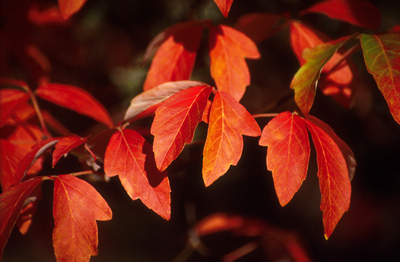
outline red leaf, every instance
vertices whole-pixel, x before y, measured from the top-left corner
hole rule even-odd
[[[137,96],[132,99],[130,105],[125,114],[124,119],[125,121],[134,118],[139,118],[139,116],[146,116],[152,114],[157,108],[160,104],[171,96],[185,89],[197,86],[203,86],[208,85],[202,82],[192,81],[187,80],[185,81],[180,81],[170,82],[164,83],[156,87],[143,92]]]
[[[90,94],[86,91],[80,88],[73,86],[61,84],[53,83],[49,83],[39,87],[35,92],[39,97],[63,107],[70,109],[79,113],[90,117],[106,125],[111,128],[114,124],[110,116],[104,107]]]
[[[86,1],[87,0],[58,0],[60,12],[61,12],[63,18],[66,20],[69,18],[78,11],[80,10]]]
[[[0,127],[2,127],[5,123],[8,118],[13,114],[18,107],[25,103],[29,100],[29,94],[25,92],[19,90],[13,89],[0,89]]]
[[[260,55],[256,46],[246,35],[230,27],[222,25],[211,27],[209,37],[209,44],[210,66],[211,74],[219,91],[222,91],[230,94],[235,100],[239,101],[245,92],[246,86],[250,85],[250,75],[248,67],[244,58],[259,59]]]
[[[187,80],[190,78],[193,68],[198,48],[200,44],[203,28],[203,21],[191,21],[166,29],[166,33],[162,34],[166,36],[168,35],[161,45],[157,51],[154,57],[146,78],[143,89],[148,90],[166,82],[181,80]]]
[[[303,58],[307,61],[297,72],[292,80],[290,86],[295,92],[295,101],[298,106],[305,115],[307,115],[312,106],[314,99],[316,91],[317,82],[320,77],[321,71],[325,65],[339,49],[350,37],[345,37],[340,39],[333,42],[326,43],[318,45],[311,49],[308,48],[304,50],[302,54]]]
[[[9,141],[0,138],[0,164],[1,162],[0,182],[3,192],[13,185],[18,184],[17,178],[15,176],[21,160],[25,156],[25,151],[20,147],[9,142]]]
[[[272,171],[275,188],[279,201],[282,206],[286,205],[292,198],[294,194],[298,191],[307,174],[310,152],[310,148],[307,130],[304,119],[297,115],[289,112],[285,112],[280,114],[269,122],[265,127],[260,138],[259,144],[263,146],[268,146],[267,153],[267,164],[268,170]]]
[[[31,225],[33,220],[33,216],[36,212],[38,204],[38,202],[41,197],[41,191],[37,191],[33,192],[30,196],[30,197],[25,200],[24,205],[20,213],[16,222],[16,226],[17,226],[21,234],[24,235],[27,233]]]
[[[323,14],[333,19],[341,20],[360,27],[376,30],[380,27],[381,17],[379,9],[374,5],[368,1],[360,0],[326,0],[317,3],[301,12],[300,11],[300,15],[311,13],[318,13]]]
[[[60,175],[55,178],[54,191],[53,213],[55,226],[53,232],[53,244],[57,261],[89,261],[91,255],[97,255],[98,235],[96,220],[110,220],[112,217],[112,212],[107,203],[97,191],[87,182],[71,175]]]
[[[259,136],[261,131],[257,123],[247,110],[232,97],[224,92],[217,92],[214,98],[211,108],[208,133],[203,153],[203,168],[202,172],[205,185],[208,186],[221,176],[226,173],[230,165],[236,165],[241,157],[243,146],[243,140],[242,135],[253,136]]]
[[[400,124],[400,33],[396,32],[380,35],[373,35],[361,34],[360,40],[364,56],[365,63],[367,67],[368,72],[372,74],[389,107],[391,113],[394,119]]]
[[[215,4],[216,3],[220,10],[222,14],[226,17],[227,17],[230,10],[231,6],[233,2],[233,0],[214,0]]]
[[[65,21],[61,15],[60,9],[57,5],[49,7],[46,9],[42,10],[39,6],[34,4],[29,8],[28,15],[28,19],[34,24],[38,26],[42,26],[50,24],[56,24],[60,25],[65,23]]]
[[[266,39],[271,36],[272,31],[277,27],[279,23],[284,17],[277,15],[273,14],[261,13],[252,13],[245,15],[241,16],[235,25],[236,29],[246,34],[250,39],[257,44],[260,43]]]
[[[320,127],[310,120],[306,119],[306,125],[311,134],[316,150],[317,155],[318,173],[321,195],[321,203],[320,207],[323,212],[324,235],[326,239],[328,239],[342,216],[348,209],[350,204],[351,186],[346,162],[338,145],[334,139]]]
[[[185,144],[191,142],[193,138],[195,130],[198,124],[202,119],[203,112],[207,104],[208,98],[213,88],[209,86],[199,86],[184,90],[167,99],[156,111],[154,120],[151,128],[151,132],[154,136],[154,141],[153,145],[156,163],[159,170],[162,171],[166,169],[170,164],[182,151]]]
[[[1,212],[0,221],[0,261],[1,259],[3,250],[6,243],[15,224],[21,210],[26,200],[32,193],[41,184],[42,180],[41,178],[37,178],[17,185],[6,190],[0,195],[0,208]]]
[[[160,172],[156,167],[154,157],[151,146],[148,142],[135,131],[127,129],[123,129],[113,134],[106,149],[104,168],[106,175],[110,177],[118,175],[120,180],[126,191],[133,200],[140,198],[143,203],[149,208],[165,219],[169,220],[171,211],[170,206],[171,201],[169,181],[165,172]]]
[[[86,138],[82,138],[78,136],[68,136],[70,137],[66,137],[60,138],[55,146],[55,150],[53,152],[53,157],[52,164],[53,168],[58,161],[61,157],[69,152],[73,149],[81,145],[87,141],[87,139]]]

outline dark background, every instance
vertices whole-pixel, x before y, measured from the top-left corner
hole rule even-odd
[[[311,114],[328,123],[353,150],[358,164],[352,184],[352,197],[349,211],[345,213],[328,241],[323,237],[322,213],[319,208],[320,197],[314,151],[311,156],[308,176],[299,191],[287,206],[281,208],[276,196],[271,175],[265,167],[266,148],[258,146],[258,138],[245,138],[245,147],[239,164],[209,187],[205,189],[201,176],[201,163],[202,145],[189,145],[169,169],[172,192],[172,213],[170,221],[165,221],[138,201],[131,201],[116,177],[107,182],[95,182],[94,186],[107,201],[113,212],[112,221],[99,222],[99,256],[92,257],[91,261],[172,261],[184,249],[188,231],[195,221],[220,211],[257,219],[272,227],[295,235],[313,261],[400,261],[400,129],[389,113],[386,103],[363,64],[361,51],[353,55],[359,71],[360,90],[352,107],[348,110],[318,92]],[[88,0],[84,7],[63,26],[55,24],[42,26],[29,24],[25,18],[28,9],[33,3],[42,8],[57,3],[54,1],[2,1],[1,29],[9,33],[11,27],[18,42],[32,42],[46,55],[52,65],[50,73],[51,81],[75,85],[86,89],[107,107],[116,121],[121,119],[131,99],[140,92],[149,64],[139,65],[147,45],[156,34],[170,25],[190,19],[211,19],[215,22],[233,26],[240,16],[251,12],[280,13],[288,11],[293,15],[317,1],[294,1],[234,0],[229,17],[224,18],[212,0],[197,1],[191,0],[120,0],[116,1]],[[262,59],[248,62],[253,81],[241,102],[250,112],[255,113],[288,94],[290,82],[299,65],[290,47],[287,28],[258,45]],[[4,251],[3,261],[55,261],[51,239],[53,227],[52,208],[52,182],[46,181],[42,185],[43,195],[30,230],[24,237],[14,229]],[[223,255],[255,239],[226,233],[220,233],[202,239],[211,252],[208,257],[194,252],[187,261],[217,261]],[[38,75],[31,63],[19,58],[14,48],[2,53],[1,75],[25,80],[34,87]],[[103,128],[92,120],[40,100],[41,105],[49,110],[73,132],[82,136],[100,132]],[[333,21],[326,17],[312,14],[301,18],[334,38],[358,31],[369,32],[342,22]],[[372,1],[382,11],[382,25],[379,31],[384,32],[396,24],[400,24],[400,1]],[[212,84],[207,65],[206,43],[200,49],[193,78]],[[78,162],[73,157],[60,161],[58,170],[44,169],[44,175],[81,170]],[[261,247],[239,261],[278,261],[271,258],[280,251],[271,248],[266,255]],[[293,111],[295,106],[290,96],[271,112]],[[269,119],[258,120],[262,129]],[[143,120],[137,125],[150,125],[150,120]],[[200,126],[198,131],[206,131],[205,126]]]

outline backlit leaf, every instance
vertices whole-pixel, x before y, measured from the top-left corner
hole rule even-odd
[[[380,27],[381,17],[379,9],[375,6],[371,2],[363,0],[326,0],[317,3],[299,13],[301,14],[314,13],[318,13],[323,14],[333,19],[341,20],[360,27],[376,30]]]
[[[13,144],[6,140],[0,138],[0,161],[1,165],[0,174],[0,182],[2,190],[4,191],[11,187],[19,182],[15,176],[21,160],[26,153],[23,148]]]
[[[201,38],[203,29],[202,21],[197,21],[193,22],[187,22],[180,26],[173,27],[174,30],[166,29],[168,37],[161,44],[154,57],[146,78],[143,88],[145,91],[155,87],[166,82],[182,80],[188,80],[191,75]]]
[[[324,66],[332,57],[337,51],[350,37],[344,37],[344,38],[331,42],[318,45],[316,47],[310,48],[305,49],[302,54],[304,59],[307,61],[297,72],[292,80],[290,86],[295,92],[295,101],[298,106],[305,115],[307,115],[312,106],[314,99],[316,91],[317,84],[322,70]]]
[[[5,124],[6,120],[10,117],[19,106],[25,103],[29,100],[29,94],[25,92],[15,89],[0,89],[0,127],[1,127]]]
[[[15,224],[19,214],[26,200],[32,193],[41,184],[42,180],[41,178],[37,178],[17,185],[6,190],[0,195],[0,209],[1,213],[0,220],[0,261],[1,259],[3,250],[6,243]]]
[[[391,33],[380,35],[372,35],[362,34],[360,38],[366,66],[367,66],[368,72],[372,74],[389,107],[391,113],[394,119],[400,124],[400,32]]]
[[[187,81],[181,81],[167,82],[160,85],[156,87],[143,92],[132,99],[130,105],[125,114],[124,120],[128,120],[138,116],[139,115],[143,115],[152,114],[156,110],[159,104],[167,99],[171,96],[185,89],[197,86],[203,86],[208,84],[196,81],[185,80]],[[157,107],[152,107],[156,105]]]
[[[259,59],[260,55],[256,46],[245,34],[230,27],[222,25],[210,27],[209,42],[210,68],[213,78],[219,91],[222,91],[230,94],[236,101],[240,100],[245,92],[246,86],[250,85],[250,75],[248,67],[244,58]]]
[[[242,135],[253,136],[259,136],[261,131],[257,123],[247,110],[232,97],[228,94],[223,92],[217,92],[211,106],[208,133],[203,153],[203,168],[202,172],[205,185],[208,186],[221,176],[226,173],[230,166],[237,164],[241,156],[243,148],[243,139]]]
[[[227,17],[230,10],[231,6],[233,2],[233,0],[214,0],[215,4],[216,3],[220,10],[222,14],[226,17]]]
[[[118,175],[123,186],[130,197],[134,200],[140,198],[143,203],[149,208],[165,219],[169,220],[171,211],[170,206],[171,201],[170,194],[171,190],[169,184],[166,172],[160,172],[156,167],[154,157],[151,146],[148,142],[135,131],[128,129],[124,129],[114,133],[109,142],[105,155],[104,169],[107,176],[112,177]]]
[[[83,180],[70,175],[60,175],[55,178],[54,187],[53,213],[55,226],[53,232],[53,243],[55,254],[57,261],[89,261],[92,255],[97,255],[98,235],[96,220],[110,220],[112,217],[112,212],[105,200],[102,197],[90,184]]]
[[[202,120],[203,112],[207,104],[208,98],[213,88],[209,86],[199,86],[188,89],[186,89],[170,97],[156,110],[154,120],[151,128],[151,132],[154,136],[154,141],[153,145],[156,163],[159,170],[162,171],[166,169],[169,165],[181,152],[185,144],[191,142],[193,138],[195,129],[200,121]]]
[[[337,143],[332,137],[316,124],[306,119],[306,125],[311,134],[317,155],[318,174],[321,194],[321,203],[320,207],[323,212],[324,235],[326,239],[328,239],[342,216],[348,209],[350,204],[351,186],[346,161]]]
[[[53,83],[49,83],[41,86],[35,91],[38,96],[46,100],[58,105],[69,109],[79,113],[90,117],[106,125],[110,128],[114,126],[113,122],[110,116],[105,108],[90,94],[86,91],[78,87],[63,84]]]
[[[70,137],[66,137],[60,138],[55,146],[55,151],[54,149],[52,156],[53,154],[52,166],[54,167],[55,165],[62,156],[66,154],[73,149],[81,145],[87,141],[87,139],[86,138],[82,138],[78,136],[68,136]]]
[[[87,0],[58,0],[60,12],[61,12],[62,17],[66,20],[72,16],[74,14],[80,10],[86,1]]]
[[[282,206],[286,205],[292,198],[294,194],[298,191],[307,174],[310,152],[310,148],[307,129],[303,118],[294,113],[284,112],[271,120],[264,128],[260,139],[259,144],[263,146],[268,146],[267,153],[267,168],[272,172],[275,188],[279,201]]]

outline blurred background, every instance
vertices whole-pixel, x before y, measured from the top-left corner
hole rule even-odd
[[[108,182],[93,182],[95,187],[107,201],[113,212],[112,221],[99,222],[99,254],[90,261],[220,261],[225,255],[249,243],[258,243],[253,251],[236,261],[294,261],[282,247],[283,239],[293,238],[312,261],[400,261],[400,127],[391,117],[385,101],[365,67],[361,50],[352,56],[357,67],[359,86],[354,102],[350,109],[345,109],[332,99],[318,92],[310,113],[330,125],[354,152],[358,164],[352,184],[351,208],[343,216],[329,240],[324,240],[315,154],[312,150],[308,175],[299,191],[287,206],[281,207],[276,196],[271,174],[265,167],[266,148],[258,146],[258,138],[245,138],[245,147],[239,164],[209,187],[205,189],[201,175],[202,143],[189,145],[168,170],[172,191],[172,213],[170,221],[165,221],[138,201],[131,201],[115,176]],[[42,12],[58,5],[55,0],[20,0],[8,1],[2,0],[0,24],[1,34],[1,76],[25,80],[34,89],[40,78],[48,75],[52,82],[75,85],[87,90],[109,109],[116,123],[122,119],[131,99],[140,92],[150,63],[140,64],[148,43],[161,31],[171,25],[191,19],[210,19],[214,22],[233,26],[242,15],[257,12],[279,14],[287,11],[293,16],[318,1],[282,0],[234,0],[228,18],[224,18],[213,0],[88,0],[81,10],[66,22],[60,21],[54,8],[44,21]],[[252,113],[276,113],[296,110],[289,84],[299,65],[290,47],[288,28],[258,44],[262,59],[248,61],[252,82],[241,102]],[[30,230],[24,237],[14,229],[4,251],[3,261],[55,261],[52,245],[53,220],[52,215],[52,183],[46,180],[42,186],[43,194]],[[204,247],[192,253],[187,247],[188,233],[198,221],[217,212],[257,221],[258,233],[253,234],[246,228],[244,234],[224,231],[200,238]],[[82,136],[98,133],[105,128],[88,118],[40,100],[41,106],[47,109],[72,132]],[[300,18],[335,39],[358,31],[372,33],[343,22],[334,21],[322,15],[310,14]],[[400,2],[396,0],[379,1],[372,1],[382,12],[381,33],[400,23]],[[209,71],[206,39],[204,34],[192,79],[213,84]],[[58,170],[44,169],[43,174],[80,171],[78,160],[71,157],[60,161]],[[44,55],[41,66],[21,53],[28,46],[35,46]],[[142,119],[136,126],[150,126],[152,119]],[[199,127],[199,137],[207,130],[202,123]],[[270,119],[258,119],[261,129]]]

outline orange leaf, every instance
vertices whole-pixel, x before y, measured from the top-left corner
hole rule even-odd
[[[275,188],[279,201],[282,206],[286,205],[292,198],[294,194],[298,191],[307,174],[310,152],[310,148],[307,130],[304,119],[297,115],[289,112],[284,112],[275,117],[265,126],[260,139],[259,144],[263,146],[268,146],[267,153],[267,164],[268,170],[272,171]]]
[[[156,53],[154,57],[146,78],[143,89],[146,91],[168,81],[187,80],[190,78],[194,65],[204,26],[202,21],[190,21],[165,30],[166,39],[161,39],[162,43]]]
[[[228,94],[223,92],[217,92],[212,103],[209,122],[208,133],[203,153],[203,178],[206,186],[211,185],[214,181],[227,172],[230,165],[236,165],[241,157],[243,146],[243,139],[241,135],[254,136],[259,136],[261,131],[257,123],[247,110],[232,97]]]
[[[334,139],[320,127],[315,123],[307,119],[305,119],[307,127],[311,134],[317,155],[318,173],[321,195],[321,203],[320,207],[323,212],[324,235],[326,239],[328,239],[342,216],[348,209],[350,204],[351,186],[346,161],[338,145]]]
[[[379,9],[370,2],[362,0],[326,0],[317,3],[310,7],[300,12],[301,15],[309,13],[318,13],[323,14],[333,19],[341,20],[360,27],[376,30],[380,27],[381,17]]]
[[[53,152],[53,157],[52,164],[53,168],[58,161],[62,156],[66,154],[73,149],[81,145],[87,141],[87,139],[86,138],[82,138],[78,136],[68,136],[70,137],[66,137],[60,138],[55,146],[55,150]]]
[[[3,250],[6,243],[14,226],[25,201],[32,193],[41,184],[42,180],[41,178],[37,178],[17,185],[6,190],[0,195],[0,208],[1,212],[0,221],[0,261],[1,259]]]
[[[246,86],[250,85],[250,75],[248,67],[244,58],[259,59],[260,55],[256,46],[245,34],[230,27],[222,25],[210,27],[209,42],[210,68],[213,78],[219,91],[223,91],[230,94],[235,100],[239,101],[245,92]]]
[[[25,92],[19,90],[13,89],[0,89],[0,127],[2,127],[5,123],[8,118],[13,114],[18,107],[25,103],[29,100],[29,94]]]
[[[135,131],[128,129],[123,129],[113,134],[106,149],[104,167],[106,175],[110,177],[118,175],[123,186],[130,197],[134,200],[140,198],[143,203],[149,208],[165,219],[169,220],[171,211],[170,206],[171,201],[169,181],[166,172],[160,172],[156,167],[154,157],[151,146],[148,142]]]
[[[214,0],[215,4],[216,3],[220,10],[222,14],[226,17],[227,17],[230,10],[231,6],[233,2],[233,0]]]
[[[397,32],[380,35],[373,35],[361,34],[360,40],[364,56],[365,63],[367,67],[368,72],[372,74],[389,107],[391,113],[396,122],[400,124],[400,33]]]
[[[107,203],[97,191],[87,182],[71,175],[60,175],[55,178],[54,191],[53,213],[55,226],[53,232],[53,244],[57,261],[89,261],[91,255],[97,255],[98,235],[96,220],[110,220],[112,217],[112,212]]]
[[[60,12],[65,21],[78,11],[80,10],[86,1],[87,0],[58,0]]]
[[[111,128],[114,125],[112,120],[106,109],[90,94],[86,91],[78,87],[62,84],[53,83],[49,83],[39,87],[35,92],[40,97],[46,100],[58,105],[72,110],[79,113],[90,117],[106,125]]]
[[[154,136],[154,141],[153,145],[156,163],[159,170],[162,171],[166,169],[170,164],[182,151],[185,144],[191,142],[193,138],[195,130],[198,124],[202,119],[203,112],[207,104],[208,98],[213,88],[209,86],[199,86],[184,90],[167,99],[156,111],[154,120],[151,128],[151,132]]]

